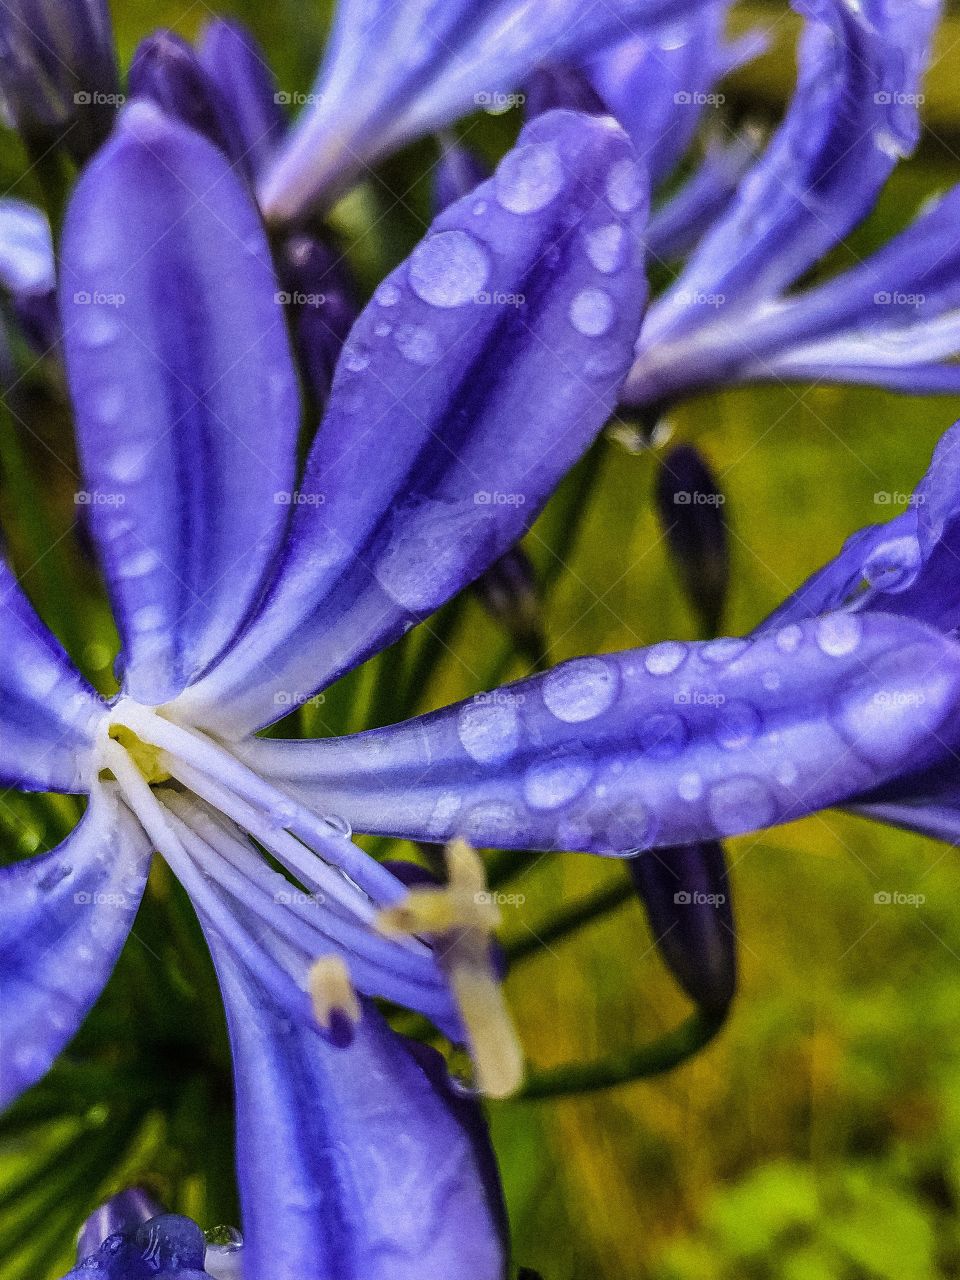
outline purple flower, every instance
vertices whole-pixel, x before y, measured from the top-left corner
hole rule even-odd
[[[209,1272],[204,1268],[209,1249],[202,1230],[188,1218],[163,1212],[145,1192],[134,1189],[118,1194],[94,1213],[83,1227],[78,1244],[77,1266],[63,1280],[235,1280],[240,1280],[239,1269]]]
[[[514,694],[449,710],[432,739],[424,721],[402,726],[380,769],[353,739],[270,745],[254,733],[398,638],[514,545],[558,481],[603,427],[630,362],[645,292],[638,239],[646,213],[645,188],[626,135],[611,121],[559,112],[535,120],[487,183],[443,212],[412,256],[384,281],[350,333],[303,477],[294,472],[300,408],[283,311],[259,214],[229,160],[198,134],[147,103],[135,103],[78,184],[64,227],[60,290],[65,353],[83,471],[82,492],[121,637],[121,693],[106,705],[83,681],[2,568],[0,777],[9,787],[86,793],[90,801],[79,827],[53,852],[0,870],[0,1094],[6,1103],[40,1076],[75,1031],[108,977],[138,907],[153,850],[160,851],[188,891],[212,951],[226,1006],[236,1077],[238,1160],[248,1278],[497,1278],[504,1269],[502,1208],[479,1110],[451,1084],[435,1053],[397,1037],[373,1006],[375,996],[420,1012],[472,1052],[479,1088],[498,1094],[516,1086],[523,1064],[493,971],[489,935],[497,914],[464,836],[486,844],[516,840],[506,823],[518,772],[500,797],[475,797],[476,779],[505,767],[520,739]],[[406,823],[393,783],[412,765],[409,797],[436,786],[416,838],[448,842],[449,884],[411,888],[352,843],[341,797],[372,833]],[[532,786],[531,805],[563,825],[546,777]],[[618,262],[597,261],[596,235],[623,240]],[[333,764],[329,798],[294,769],[322,775]],[[266,849],[292,880],[270,869],[256,846]],[[436,772],[415,760],[436,750]]]
[[[108,133],[119,100],[113,37],[106,0],[7,0],[0,9],[0,106],[8,124],[20,132],[31,149],[38,153],[61,144],[79,161],[87,158]]]
[[[821,284],[795,289],[797,282],[868,213],[897,160],[911,152],[918,137],[919,90],[940,8],[923,0],[871,0],[855,7],[835,0],[798,4],[807,24],[799,50],[799,82],[785,118],[758,159],[740,180],[735,198],[713,219],[674,283],[651,308],[641,332],[637,359],[623,394],[626,404],[652,410],[703,389],[736,383],[805,379],[872,383],[911,392],[956,390],[960,383],[960,365],[946,361],[960,350],[960,262],[953,230],[960,205],[960,190],[953,190],[871,257]],[[662,257],[676,244],[675,228],[657,246]],[[705,195],[709,200],[714,181],[707,177]]]
[[[337,7],[330,43],[311,94],[293,129],[263,171],[259,185],[260,201],[270,222],[300,221],[315,206],[326,204],[384,156],[415,139],[477,109],[510,105],[510,96],[540,63],[579,58],[629,32],[647,31],[694,8],[690,0],[620,0],[615,4],[584,5],[572,0],[546,5],[537,0],[458,0],[426,5],[382,0],[342,0]]]

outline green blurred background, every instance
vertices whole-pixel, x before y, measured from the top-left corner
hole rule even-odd
[[[954,849],[832,813],[730,844],[742,986],[726,1029],[703,1053],[672,1073],[583,1098],[495,1105],[491,1118],[509,1203],[517,1261],[557,1280],[916,1280],[960,1276],[960,874]],[[238,1219],[232,1180],[229,1060],[213,980],[187,904],[159,865],[133,937],[97,1012],[55,1072],[0,1123],[0,1278],[47,1280],[69,1265],[71,1237],[84,1211],[124,1181],[149,1174],[172,1207],[193,1213],[205,1225]],[[734,589],[726,630],[746,631],[861,525],[896,514],[874,494],[909,492],[958,407],[947,398],[913,400],[867,390],[795,387],[702,397],[671,416],[673,439],[696,440],[719,472],[733,529]],[[547,572],[561,554],[566,565],[544,605],[551,659],[694,635],[696,627],[665,556],[650,500],[656,458],[607,438],[562,489],[527,540],[532,557]],[[512,971],[507,987],[529,1057],[538,1067],[626,1049],[674,1027],[689,1011],[659,962],[640,905],[628,902],[563,940],[532,951]],[[0,515],[27,589],[71,643],[80,632],[89,637],[76,656],[108,688],[113,640],[103,598],[75,529],[68,410],[51,369],[39,368],[17,387],[15,408],[31,432],[0,422]],[[309,733],[358,728],[455,699],[525,670],[474,601],[450,612],[449,652],[433,663],[428,634],[415,635],[305,713]],[[960,18],[948,20],[929,79],[922,146],[892,180],[876,213],[824,270],[833,270],[887,239],[928,195],[960,180]],[[339,222],[365,290],[423,234],[434,146],[424,143],[388,164],[381,187],[368,186],[340,210]],[[624,878],[617,864],[570,855],[546,857],[508,881],[521,903],[506,908],[505,938],[526,945],[560,907]],[[249,21],[267,48],[284,89],[306,91],[324,39],[325,6],[276,0],[267,9],[251,1],[221,7]],[[756,19],[775,34],[772,51],[729,83],[725,111],[775,120],[791,87],[796,22],[782,4],[741,6],[737,26]],[[48,846],[76,816],[68,802],[4,799],[0,817],[9,858]],[[210,15],[207,5],[123,0],[114,7],[125,65],[138,38],[160,23],[192,36]],[[470,138],[496,156],[520,124],[514,113],[467,122]],[[576,496],[592,466],[600,475],[580,528],[570,526]],[[882,889],[924,896],[921,906],[875,904]],[[6,186],[21,172],[22,158],[11,142],[1,161]],[[382,212],[388,214],[375,239],[360,233]]]

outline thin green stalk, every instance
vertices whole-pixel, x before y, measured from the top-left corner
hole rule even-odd
[[[633,1049],[587,1063],[574,1062],[530,1073],[518,1097],[524,1100],[542,1100],[595,1092],[656,1076],[673,1069],[690,1059],[714,1039],[725,1022],[726,1013],[708,1013],[698,1009],[679,1026],[653,1041]]]
[[[632,883],[625,876],[623,880],[604,886],[579,901],[563,909],[550,919],[537,925],[527,934],[504,945],[503,951],[512,965],[539,952],[544,948],[576,932],[582,927],[603,917],[628,902],[636,899],[636,891]]]

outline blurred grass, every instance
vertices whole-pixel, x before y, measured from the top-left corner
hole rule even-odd
[[[669,1076],[581,1100],[503,1104],[490,1110],[514,1227],[517,1260],[554,1280],[922,1280],[960,1276],[957,1206],[960,1190],[960,883],[955,850],[834,813],[730,844],[743,985],[727,1030],[704,1054]],[[746,631],[862,524],[894,515],[874,494],[910,491],[958,406],[949,399],[910,400],[867,390],[777,387],[704,397],[671,416],[675,437],[697,439],[720,473],[734,530],[735,584],[727,629]],[[125,957],[75,1054],[99,1062],[104,1075],[85,1080],[68,1060],[50,1079],[50,1090],[89,1101],[86,1124],[132,1134],[124,1170],[84,1187],[88,1204],[126,1178],[154,1171],[171,1203],[206,1222],[236,1215],[229,1175],[221,1166],[229,1138],[229,1098],[222,1024],[208,1016],[212,979],[178,889],[158,870]],[[695,625],[665,559],[649,503],[654,460],[605,441],[597,493],[547,613],[550,659],[694,634]],[[641,910],[631,903],[564,943],[518,964],[507,985],[530,1057],[541,1066],[632,1045],[676,1024],[687,1011],[656,959]],[[960,179],[951,138],[960,133],[958,26],[948,28],[928,92],[931,123],[918,159],[896,174],[878,212],[833,261],[836,268],[885,238],[928,193]],[[27,458],[44,490],[55,535],[68,532],[75,514],[73,465],[57,462],[67,428],[65,409],[38,374],[17,403],[32,425]],[[523,940],[554,908],[622,875],[617,865],[569,855],[544,859],[509,884],[525,901],[508,910],[507,937]],[[249,20],[274,56],[283,86],[306,89],[323,39],[325,7],[275,0],[268,11],[250,2],[223,7]],[[475,603],[468,601],[448,652],[419,696],[418,710],[477,691],[502,663],[503,641]],[[373,667],[330,692],[314,714],[317,733],[370,722],[384,706]],[[733,108],[778,110],[793,76],[788,42],[761,63],[738,74],[731,95]],[[86,667],[107,688],[113,636],[96,583],[75,540],[67,549],[85,590]],[[193,35],[207,10],[127,0],[116,11],[125,63],[138,36],[164,20]],[[433,153],[426,144],[394,163],[389,173],[416,193],[388,251],[395,256],[416,237],[425,208],[423,173]],[[37,828],[28,807],[3,812],[9,853],[21,856],[56,839],[57,812]],[[531,555],[546,568],[560,542],[574,476],[528,538]],[[5,1182],[36,1163],[54,1131],[23,1126],[2,1149]],[[6,472],[0,508],[29,591],[40,594]],[[154,1061],[141,1080],[118,1033],[133,1008]],[[924,895],[920,907],[875,904],[879,889]],[[483,121],[475,137],[491,144],[516,122]],[[111,1093],[137,1078],[134,1108]],[[379,267],[362,249],[355,255],[371,280]],[[27,1099],[40,1115],[47,1096],[42,1086]],[[19,164],[13,151],[3,160],[5,175]]]

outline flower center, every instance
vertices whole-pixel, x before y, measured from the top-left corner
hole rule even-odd
[[[108,731],[109,738],[121,745],[149,786],[171,781],[172,776],[161,762],[162,753],[160,749],[141,740],[134,731],[122,724],[112,724]]]

